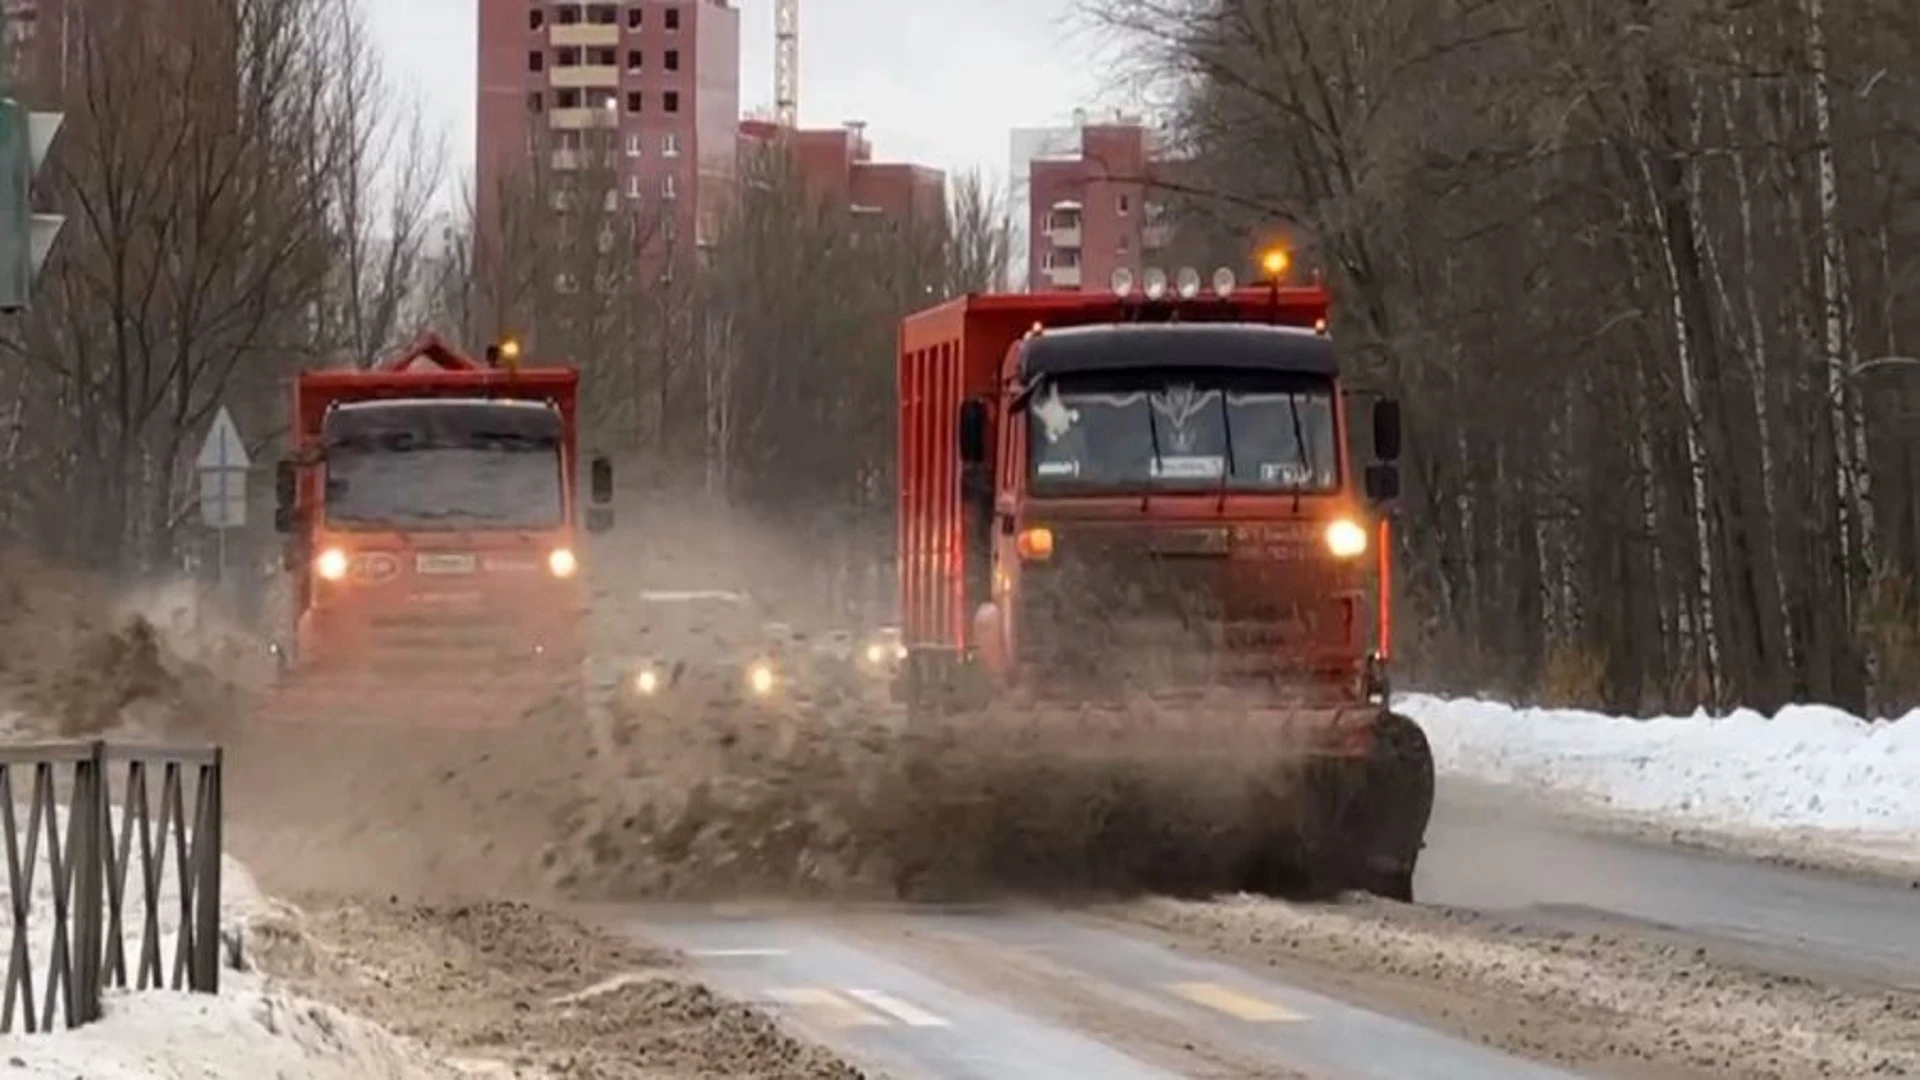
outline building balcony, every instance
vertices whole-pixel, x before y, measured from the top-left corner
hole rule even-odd
[[[1044,275],[1053,287],[1066,289],[1079,288],[1082,282],[1082,267],[1077,263],[1072,264],[1059,264],[1045,268]]]
[[[556,171],[576,171],[582,168],[587,159],[587,155],[579,150],[559,149],[552,152],[550,162],[552,169]]]
[[[617,47],[620,43],[620,29],[617,25],[581,23],[551,25],[549,43],[555,47]]]
[[[1046,233],[1049,242],[1055,249],[1075,250],[1080,248],[1083,240],[1081,224],[1076,221],[1071,223],[1064,222],[1049,224]]]
[[[549,127],[554,130],[572,130],[605,129],[617,127],[620,119],[618,112],[602,105],[575,108],[553,109],[548,112]]]
[[[555,67],[550,70],[549,85],[557,89],[604,88],[618,88],[621,69],[616,65],[580,65],[568,67]]]

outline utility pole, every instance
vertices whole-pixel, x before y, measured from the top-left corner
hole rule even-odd
[[[64,113],[31,111],[11,97],[0,97],[0,313],[14,313],[29,308],[32,286],[64,224],[64,216],[33,212],[33,179],[43,165],[64,117]]]

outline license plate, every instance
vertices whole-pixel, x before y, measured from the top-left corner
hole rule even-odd
[[[451,554],[438,553],[417,555],[416,567],[417,573],[432,575],[447,575],[470,574],[474,572],[476,564],[474,556],[470,554]]]

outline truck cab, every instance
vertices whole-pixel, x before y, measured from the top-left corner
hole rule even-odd
[[[280,655],[292,676],[346,676],[363,686],[489,683],[544,692],[582,677],[585,609],[577,521],[596,532],[611,525],[611,465],[603,458],[591,463],[592,506],[582,507],[578,492],[577,371],[570,368],[519,368],[516,355],[503,365],[497,352],[482,364],[430,336],[371,370],[303,373],[295,388],[296,447],[279,465],[277,527],[287,537],[284,562],[293,586],[294,626]]]
[[[997,691],[1077,700],[1175,696],[1238,687],[1293,701],[1378,702],[1386,691],[1389,553],[1384,506],[1398,491],[1399,410],[1388,398],[1371,403],[1372,462],[1356,463],[1349,451],[1352,406],[1327,328],[1329,297],[1320,286],[1238,288],[1223,271],[1204,295],[1186,270],[1184,288],[1085,294],[970,297],[910,320],[904,332],[902,573],[911,673],[946,663],[979,670]],[[958,489],[952,516],[958,559],[946,584],[929,564],[939,558],[936,427],[951,434]],[[929,413],[943,389],[954,419],[946,426]]]

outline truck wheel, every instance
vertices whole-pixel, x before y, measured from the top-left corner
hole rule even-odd
[[[1359,796],[1353,805],[1354,851],[1363,860],[1354,869],[1351,885],[1400,902],[1413,902],[1412,879],[1430,821],[1435,795],[1435,768],[1430,745],[1422,729],[1409,718],[1384,710],[1377,723],[1373,750],[1363,764]]]

